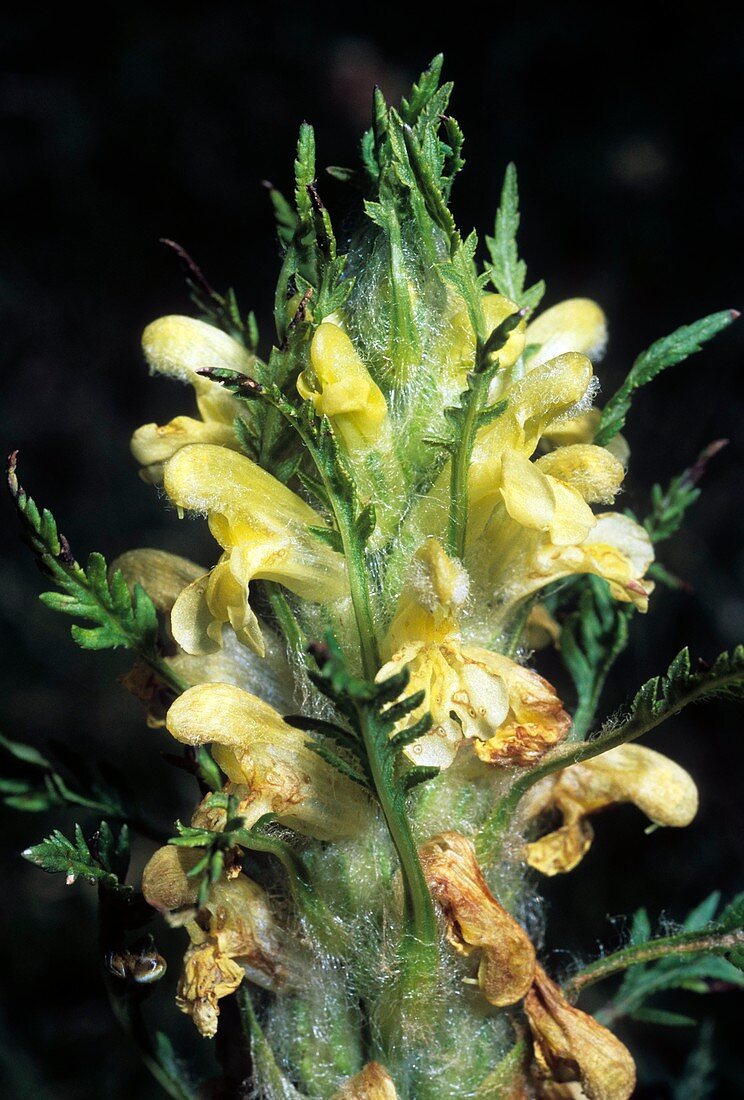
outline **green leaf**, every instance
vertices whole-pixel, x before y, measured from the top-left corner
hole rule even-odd
[[[726,444],[727,440],[716,440],[702,451],[693,465],[672,479],[667,489],[663,490],[660,485],[655,484],[651,491],[651,512],[642,521],[653,543],[657,544],[673,536],[682,525],[687,509],[694,504],[700,495],[698,484],[704,473],[708,463]]]
[[[99,832],[90,843],[85,838],[80,825],[75,824],[73,840],[66,838],[62,832],[55,829],[45,840],[25,850],[22,854],[24,858],[48,873],[64,873],[67,883],[71,884],[78,878],[116,890],[131,892],[132,888],[123,884],[116,869],[128,860],[128,837],[125,825],[116,835],[106,823],[102,822]]]
[[[624,382],[604,407],[594,443],[604,447],[622,430],[629,412],[634,391],[652,380],[662,371],[683,361],[700,350],[704,344],[730,325],[739,316],[735,311],[725,310],[706,317],[690,325],[683,326],[668,336],[657,341],[637,358]]]
[[[17,475],[17,457],[15,453],[10,457],[7,474],[9,488],[21,522],[24,539],[33,552],[44,575],[51,579],[60,591],[42,593],[41,600],[51,609],[83,620],[91,625],[74,624],[70,630],[74,639],[82,648],[97,649],[124,647],[135,652],[167,683],[178,692],[185,687],[161,657],[158,645],[158,622],[154,604],[139,584],[130,591],[118,569],[109,577],[105,560],[101,554],[91,553],[85,568],[77,562],[65,537],[59,533],[55,519],[47,509],[41,512],[19,483]]]
[[[491,261],[486,267],[486,274],[497,291],[514,302],[528,313],[533,312],[541,300],[545,291],[545,284],[541,281],[525,289],[526,273],[526,263],[518,257],[517,234],[520,222],[517,171],[514,164],[510,163],[506,170],[502,189],[500,205],[495,220],[494,236],[485,238]]]
[[[611,596],[607,582],[598,577],[587,577],[584,581],[576,610],[568,617],[561,631],[561,658],[573,681],[578,701],[569,736],[571,740],[583,740],[591,726],[607,676],[617,658],[627,646],[632,606],[618,604]]]

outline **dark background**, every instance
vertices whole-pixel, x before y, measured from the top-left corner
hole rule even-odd
[[[453,108],[467,135],[468,167],[455,188],[459,224],[490,232],[505,162],[519,165],[523,212],[522,251],[534,276],[548,279],[547,305],[573,295],[595,296],[608,312],[612,343],[602,371],[607,396],[642,347],[681,324],[720,308],[742,306],[744,131],[741,107],[743,14],[664,4],[608,6],[522,5],[523,12],[458,5],[440,14],[406,8],[259,5],[218,1],[209,6],[131,4],[92,15],[64,4],[44,11],[17,8],[3,28],[2,123],[2,404],[0,442],[21,449],[21,476],[35,497],[53,508],[79,556],[96,547],[110,558],[133,545],[160,546],[210,561],[209,543],[198,525],[181,525],[137,476],[127,445],[134,426],[186,411],[187,395],[164,381],[148,379],[137,342],[144,324],[163,313],[190,311],[180,272],[158,237],[173,237],[189,248],[217,287],[235,286],[242,308],[255,308],[266,336],[278,254],[262,178],[289,189],[295,132],[303,118],[316,124],[320,164],[352,164],[375,81],[394,100],[440,48],[446,53],[446,75],[457,82]],[[17,851],[39,839],[53,822],[2,810],[0,1073],[3,1095],[38,1098],[155,1097],[158,1091],[111,1020],[99,982],[93,890],[43,875],[21,861]],[[609,686],[607,713],[686,643],[708,659],[744,637],[741,526],[744,435],[739,384],[744,337],[734,328],[698,356],[655,382],[636,403],[628,428],[634,463],[625,503],[643,510],[651,481],[666,482],[715,437],[732,440],[705,477],[704,495],[665,558],[669,567],[695,585],[691,593],[660,592]],[[741,712],[719,703],[685,713],[652,741],[691,769],[701,785],[701,812],[691,829],[644,835],[641,815],[624,807],[599,820],[597,843],[578,871],[548,886],[548,946],[558,967],[621,934],[607,918],[646,906],[677,919],[715,887],[729,896],[741,886]],[[120,763],[165,823],[188,813],[191,793],[160,760],[166,739],[144,727],[138,705],[111,682],[126,666],[116,654],[84,654],[71,645],[67,624],[37,604],[40,579],[18,541],[10,504],[2,509],[0,721],[4,734],[41,745],[51,737]],[[722,1096],[736,1095],[744,1084],[736,1059],[741,1001],[725,990],[705,999],[688,996],[672,1006],[715,1017]],[[640,1095],[665,1097],[662,1074],[678,1071],[696,1036],[652,1027],[623,1032],[650,1068],[650,1083]],[[345,199],[330,179],[320,186],[331,207],[343,212]],[[194,1046],[187,1021],[180,1040]]]

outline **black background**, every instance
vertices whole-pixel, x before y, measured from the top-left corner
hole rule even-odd
[[[96,547],[109,557],[136,545],[161,546],[209,562],[209,541],[198,524],[181,525],[137,476],[127,446],[134,426],[186,411],[186,394],[147,376],[137,342],[146,322],[164,313],[190,310],[178,267],[157,238],[173,237],[189,248],[217,287],[234,285],[243,308],[255,308],[266,335],[278,258],[262,178],[289,189],[296,128],[304,118],[316,124],[320,164],[352,164],[375,81],[394,100],[440,48],[456,88],[453,109],[466,131],[468,165],[455,190],[458,223],[490,232],[504,166],[512,158],[519,165],[523,216],[521,248],[533,276],[548,279],[547,305],[576,294],[598,298],[608,313],[612,343],[601,372],[608,395],[639,350],[683,322],[742,302],[742,14],[667,4],[575,5],[432,9],[265,5],[218,2],[209,6],[132,4],[90,14],[81,6],[15,11],[3,28],[1,343],[1,444],[21,448],[21,475],[35,497],[53,508],[79,556]],[[666,482],[715,437],[732,440],[706,476],[704,496],[666,556],[668,566],[695,586],[690,593],[659,593],[608,687],[607,713],[686,643],[707,658],[744,636],[740,513],[744,435],[739,384],[744,337],[734,328],[698,356],[655,382],[636,403],[627,430],[634,458],[624,504],[643,510],[652,481]],[[154,1096],[159,1093],[112,1022],[99,984],[93,890],[45,876],[21,862],[17,851],[40,838],[51,822],[2,810],[0,1073],[4,1095],[72,1098]],[[730,896],[740,885],[742,715],[728,703],[684,713],[652,742],[690,768],[701,784],[701,813],[691,829],[645,836],[641,816],[624,807],[598,821],[596,844],[578,871],[548,886],[547,947],[557,968],[621,934],[607,918],[645,905],[677,919],[715,887]],[[6,735],[42,744],[51,737],[122,764],[145,804],[158,805],[164,824],[189,812],[191,792],[160,759],[166,738],[144,728],[138,705],[111,683],[125,666],[116,654],[83,654],[68,641],[66,624],[38,605],[39,577],[18,542],[9,503],[2,510],[0,721]],[[668,1097],[662,1076],[678,1070],[696,1035],[654,1027],[623,1032],[647,1066],[650,1084],[638,1095]],[[704,1000],[688,995],[673,1006],[716,1018],[722,1097],[744,1088],[736,1057],[737,994],[724,990]],[[321,190],[342,221],[346,200],[330,179]],[[195,1046],[189,1024],[178,1022],[180,1042]],[[165,1017],[172,1016],[165,986],[159,997]]]

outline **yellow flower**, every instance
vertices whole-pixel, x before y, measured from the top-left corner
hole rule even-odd
[[[455,832],[446,832],[434,837],[418,850],[429,889],[442,908],[448,940],[459,954],[469,955],[476,950],[480,951],[478,983],[489,1004],[502,1007],[514,1004],[526,994],[532,983],[535,970],[535,950],[526,933],[491,894],[478,864],[473,846],[467,838]]]
[[[495,633],[517,602],[552,581],[574,573],[592,573],[608,580],[614,598],[633,602],[641,611],[646,610],[651,586],[643,580],[653,557],[653,547],[644,529],[625,516],[614,513],[594,514],[589,504],[612,502],[624,479],[624,466],[608,449],[585,443],[562,446],[532,461],[531,457],[546,430],[582,396],[591,380],[591,363],[582,355],[565,354],[537,367],[504,393],[508,406],[503,414],[478,435],[469,478],[470,509],[466,560],[483,602],[494,606],[493,626]]]
[[[191,745],[212,744],[214,757],[240,797],[239,814],[245,817],[247,828],[266,813],[276,813],[280,821],[298,831],[322,840],[328,840],[355,834],[366,819],[369,807],[361,788],[324,761],[307,746],[308,735],[288,725],[272,707],[259,698],[229,684],[200,684],[187,690],[170,707],[166,720],[168,731],[180,742]]]
[[[468,312],[460,297],[453,299],[446,325],[446,333],[443,345],[445,362],[457,383],[457,392],[463,392],[467,372],[473,369],[476,349],[476,341]],[[501,295],[491,293],[483,296],[481,302],[484,318],[484,328],[486,336],[490,335],[499,325],[519,309],[516,303]],[[497,353],[501,371],[506,371],[516,363],[525,348],[525,323],[522,319],[511,332],[504,347]]]
[[[210,1038],[216,1034],[219,1014],[218,1001],[235,991],[245,977],[264,988],[275,991],[286,988],[290,982],[290,944],[277,923],[267,894],[259,885],[243,875],[219,881],[211,886],[204,909],[196,912],[198,881],[188,875],[203,854],[198,850],[167,846],[156,851],[143,871],[142,888],[146,900],[173,924],[184,925],[192,942],[186,953],[176,998],[177,1007],[191,1016],[202,1034]]]
[[[541,781],[533,789],[527,811],[531,818],[550,810],[557,810],[562,816],[562,826],[526,846],[529,864],[548,876],[570,871],[579,863],[590,847],[593,839],[593,829],[587,817],[614,804],[632,802],[657,825],[683,828],[694,819],[698,806],[698,794],[693,780],[683,768],[657,752],[635,744],[625,744],[583,763],[574,765]]]
[[[527,370],[532,369],[551,359],[568,352],[579,353],[588,356],[593,362],[602,357],[607,341],[607,325],[604,313],[597,303],[587,298],[575,298],[561,302],[546,310],[530,321],[525,334],[526,348],[537,347],[529,356]]]
[[[321,516],[283,484],[243,455],[213,445],[194,445],[182,449],[165,465],[164,484],[168,496],[179,509],[207,513],[212,533],[225,552],[214,570],[186,587],[174,605],[171,620],[174,637],[187,653],[198,654],[213,651],[221,644],[222,625],[229,622],[240,639],[262,655],[264,646],[260,628],[248,601],[250,580],[257,578],[278,581],[303,598],[321,603],[339,599],[346,595],[347,585],[344,560],[309,529],[313,526],[326,526]]]
[[[557,985],[550,980],[539,964],[535,971],[534,983],[525,1000],[525,1008],[533,1038],[536,1067],[542,1095],[548,1097],[568,1096],[585,1097],[589,1100],[628,1100],[634,1090],[636,1077],[634,1061],[628,1050],[615,1036],[586,1013],[569,1005]],[[561,1089],[574,1082],[581,1086],[581,1092],[565,1092]]]
[[[376,1062],[371,1062],[366,1065],[362,1071],[346,1081],[344,1085],[333,1095],[332,1100],[398,1100],[398,1096],[392,1079],[386,1069]]]
[[[423,765],[445,767],[450,765],[463,738],[473,738],[477,755],[487,763],[504,766],[529,765],[565,736],[571,721],[551,686],[533,671],[523,668],[504,656],[479,647],[463,644],[456,630],[458,617],[468,597],[468,577],[461,565],[449,557],[436,539],[428,539],[417,553],[388,633],[388,648],[395,652],[378,674],[380,681],[407,667],[411,676],[405,695],[423,690],[426,698],[405,723],[431,712],[433,729],[404,750],[414,762]]]
[[[166,375],[191,384],[195,392],[200,419],[181,415],[162,427],[153,423],[144,425],[135,432],[131,442],[132,453],[142,467],[141,475],[147,482],[158,483],[162,478],[163,464],[182,447],[194,443],[209,443],[239,450],[234,430],[234,420],[245,413],[244,409],[223,387],[196,373],[202,369],[217,367],[251,374],[255,360],[245,348],[224,332],[202,321],[183,316],[166,316],[152,323],[145,330],[142,341],[143,350],[152,372]]]
[[[387,414],[385,398],[359,357],[350,339],[338,325],[326,321],[319,325],[313,337],[310,349],[310,368],[301,373],[297,381],[297,388],[303,398],[311,401],[317,413],[328,418],[348,454],[379,447]]]

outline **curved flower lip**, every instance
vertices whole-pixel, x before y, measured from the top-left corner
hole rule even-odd
[[[386,1069],[377,1062],[371,1062],[366,1065],[361,1072],[346,1081],[342,1087],[334,1094],[331,1100],[398,1100],[398,1095],[392,1079]]]
[[[584,1095],[591,1100],[629,1100],[635,1088],[636,1074],[634,1061],[626,1047],[609,1031],[586,1013],[569,1005],[559,988],[538,964],[535,970],[534,983],[526,997],[524,1006],[533,1037],[536,1066],[539,1080],[549,1086],[566,1086],[573,1082],[580,1084]]]
[[[164,464],[183,447],[198,443],[208,443],[239,450],[239,445],[232,422],[228,424],[217,421],[202,421],[186,416],[178,416],[165,425],[151,423],[143,425],[134,432],[130,444],[132,455],[141,466],[140,475],[145,482],[156,484],[162,481]]]
[[[614,804],[632,802],[658,826],[685,827],[694,819],[698,808],[698,795],[695,783],[684,769],[658,752],[636,744],[624,744],[592,759],[572,766],[540,782],[533,790],[527,809],[528,816],[535,817],[551,807],[557,809],[563,816],[563,825],[526,846],[526,856],[529,864],[549,876],[570,871],[578,864],[591,846],[594,834],[588,817]]]
[[[467,838],[456,832],[447,832],[435,836],[418,850],[426,879],[433,897],[439,902],[444,916],[447,938],[458,953],[468,955],[476,949],[480,950],[478,983],[486,999],[494,1006],[504,1007],[515,1003],[525,995],[531,986],[535,970],[535,950],[526,933],[491,894],[476,858],[473,846]]]
[[[410,721],[430,712],[434,728],[404,750],[414,763],[444,768],[452,764],[459,746],[466,739],[473,739],[476,754],[486,763],[503,766],[529,765],[565,736],[570,720],[551,686],[535,673],[520,667],[508,658],[479,647],[463,644],[456,629],[458,615],[467,600],[470,579],[461,564],[448,556],[437,539],[428,538],[415,555],[388,634],[388,648],[399,647],[377,675],[379,681],[408,667],[410,678],[405,693],[424,691],[424,699]]]
[[[275,813],[278,819],[298,831],[322,840],[354,835],[368,818],[369,803],[359,786],[325,762],[308,746],[307,735],[288,725],[272,707],[259,698],[230,684],[200,684],[184,692],[170,707],[166,719],[167,730],[180,742],[191,745],[212,744],[214,758],[232,783],[246,786],[248,794],[238,809],[248,827],[266,813]]]

